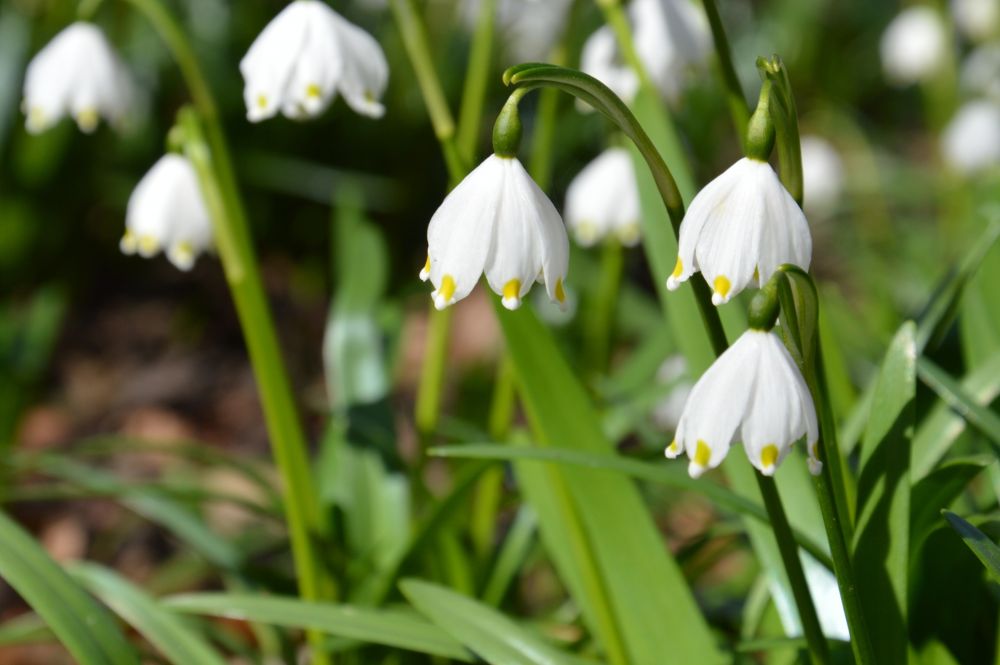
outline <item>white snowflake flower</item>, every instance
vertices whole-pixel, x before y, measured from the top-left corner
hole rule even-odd
[[[272,117],[280,112],[292,119],[314,117],[325,111],[339,92],[351,108],[360,114],[375,118],[384,115],[384,107],[379,101],[387,85],[388,67],[383,51],[374,38],[342,17],[320,0],[295,0],[277,15],[257,37],[240,63],[240,70],[245,82],[244,95],[248,120],[258,122]]]
[[[922,6],[914,6],[903,11],[894,18],[883,34],[880,43],[880,52],[883,69],[887,78],[895,85],[904,86],[925,80],[936,72],[943,61],[948,41],[944,26],[937,12],[933,8]]]
[[[624,245],[633,246],[640,241],[640,200],[632,158],[627,149],[614,147],[606,150],[589,164],[573,179],[567,191],[565,210],[566,222],[581,246],[592,246],[612,234]]]
[[[126,254],[137,254],[149,259],[164,250],[169,261],[180,270],[190,270],[201,253],[213,247],[212,227],[196,173],[192,165],[185,157],[175,154],[166,154],[142,178],[132,193],[127,206],[126,231],[120,242],[120,248]]]
[[[564,282],[568,267],[568,240],[565,227],[556,209],[515,157],[502,157],[494,154],[487,158],[450,193],[432,217],[428,229],[428,260],[419,277],[425,281],[429,279],[435,288],[432,297],[436,308],[442,309],[467,296],[484,272],[491,289],[502,297],[502,304],[509,309],[516,309],[535,281],[543,282],[550,298],[559,303],[565,303]]]
[[[983,42],[995,37],[1000,29],[1000,0],[951,0],[951,8],[955,23],[959,30],[972,41]]]
[[[634,0],[629,8],[629,20],[634,36],[636,51],[653,84],[664,98],[673,103],[678,99],[690,72],[705,67],[711,52],[711,39],[707,20],[702,9],[688,0]],[[627,103],[632,102],[639,87],[639,78],[635,71],[624,62],[614,34],[609,26],[602,26],[588,38],[581,54],[581,70],[601,81]]]
[[[972,174],[1000,164],[1000,104],[986,100],[976,100],[967,103],[960,108],[944,130],[941,139],[941,147],[944,158],[956,170],[965,174]]]
[[[812,473],[816,474],[822,469],[817,455],[818,427],[815,407],[807,386],[793,359],[775,333],[751,328],[714,362],[692,389],[679,422],[674,439],[664,452],[668,458],[675,458],[686,452],[689,458],[689,474],[696,478],[721,464],[734,440],[741,441],[751,463],[764,475],[772,475],[796,442],[805,435]]]
[[[129,110],[132,100],[132,86],[127,70],[99,28],[88,22],[76,22],[58,33],[29,63],[25,76],[22,107],[26,117],[26,129],[32,133],[39,133],[53,126],[67,115],[73,117],[81,131],[90,133],[95,130],[101,118],[112,124],[119,124]]]
[[[767,281],[779,265],[790,263],[808,271],[811,259],[812,243],[809,227],[802,210],[784,187],[769,163],[750,158],[742,158],[701,190],[688,208],[680,229],[678,257],[674,271],[667,281],[668,289],[675,290],[694,273],[700,271],[713,290],[713,303],[719,305],[727,302],[754,280],[760,286]]]

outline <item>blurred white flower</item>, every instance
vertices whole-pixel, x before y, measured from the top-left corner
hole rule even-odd
[[[952,13],[957,28],[968,38],[973,41],[984,41],[996,36],[1000,27],[1000,0],[951,0]]]
[[[344,19],[321,0],[295,0],[277,15],[257,37],[240,63],[240,70],[245,82],[244,95],[248,120],[256,122],[275,116],[279,111],[289,118],[298,119],[317,116],[327,109],[339,92],[351,108],[360,114],[376,118],[383,116],[384,106],[379,102],[388,82],[388,66],[382,49],[372,36]]]
[[[727,302],[753,281],[763,285],[779,265],[790,263],[807,270],[810,266],[812,243],[809,227],[804,214],[768,163],[750,158],[742,158],[701,190],[689,206],[680,229],[678,257],[674,272],[667,280],[667,288],[675,290],[695,272],[701,271],[713,291],[713,303],[717,305]]]
[[[810,469],[815,475],[822,468],[814,450],[818,437],[817,419],[813,401],[806,384],[793,359],[775,333],[751,328],[717,359],[694,386],[683,412],[674,439],[665,451],[668,458],[675,458],[686,452],[690,460],[689,474],[696,479],[706,470],[717,467],[724,459],[733,440],[740,439],[752,464],[763,474],[771,476],[797,440],[805,436],[810,460]]]
[[[499,47],[503,49],[511,63],[530,61],[546,61],[565,29],[566,21],[572,0],[497,0],[496,15],[496,25],[501,37]],[[468,29],[472,30],[475,25],[483,4],[483,0],[464,0],[461,9],[463,21]]]
[[[611,28],[605,25],[594,32],[585,42],[581,54],[580,66],[581,70],[602,82],[627,104],[633,100],[639,89],[639,77],[633,69],[625,65],[619,51],[616,38]],[[577,106],[582,110],[591,108],[580,101]]]
[[[544,282],[549,298],[562,304],[566,299],[563,285],[568,267],[568,240],[565,227],[556,209],[516,158],[491,155],[467,176],[447,197],[432,217],[428,229],[428,259],[419,277],[425,281],[430,279],[435,288],[432,297],[437,308],[442,309],[467,296],[484,272],[492,290],[502,297],[502,304],[509,309],[516,309],[535,281]]]
[[[941,148],[945,159],[953,168],[968,175],[1000,164],[1000,106],[996,102],[984,100],[975,100],[967,103],[961,107],[946,127],[941,138]]]
[[[573,180],[567,190],[565,212],[567,226],[572,230],[578,243],[583,246],[592,246],[612,233],[623,245],[632,246],[640,241],[640,206],[639,195],[632,158],[625,148],[614,147],[606,150],[583,169]]]
[[[29,63],[25,77],[22,107],[26,117],[26,129],[32,133],[39,133],[51,127],[67,115],[72,116],[81,130],[88,133],[93,132],[102,118],[112,124],[120,123],[128,111],[132,100],[132,86],[127,70],[99,28],[88,22],[76,22],[58,33]]]
[[[693,386],[686,377],[687,371],[687,364],[685,359],[681,354],[666,358],[657,370],[656,379],[657,383],[673,387],[664,399],[655,405],[651,414],[654,425],[666,431],[675,432]]]
[[[700,4],[695,4],[689,0],[634,0],[629,8],[636,49],[653,82],[667,100],[674,101],[680,96],[687,74],[705,66],[711,53],[712,43],[707,19]]]
[[[120,248],[126,254],[136,254],[149,259],[164,250],[171,263],[180,270],[190,270],[201,253],[212,248],[213,244],[211,223],[195,170],[185,157],[175,154],[166,154],[142,178],[132,193],[127,206],[126,231],[120,242]]]
[[[711,38],[708,23],[701,7],[688,0],[634,0],[629,7],[629,18],[634,37],[636,52],[651,80],[663,97],[672,102],[678,99],[689,73],[705,66],[711,51]],[[637,74],[626,64],[620,52],[613,32],[609,26],[603,26],[593,33],[585,43],[581,57],[581,69],[604,83],[626,102],[630,102],[638,91],[639,81]]]
[[[883,34],[880,43],[880,52],[883,70],[887,78],[895,85],[904,86],[924,80],[937,71],[943,61],[948,40],[941,18],[934,9],[924,6],[916,6],[904,10],[893,19]]]
[[[993,43],[978,47],[969,54],[961,65],[960,80],[963,89],[975,95],[987,96],[1000,103],[1000,44]]]
[[[801,137],[801,156],[803,171],[804,199],[804,207],[811,212],[828,214],[836,207],[844,189],[844,169],[842,161],[836,149],[826,140],[818,136],[806,135]]]

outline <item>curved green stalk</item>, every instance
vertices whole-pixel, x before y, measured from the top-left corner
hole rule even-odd
[[[214,99],[189,42],[177,22],[158,0],[127,0],[149,20],[167,44],[180,68],[197,110],[182,110],[178,117],[185,135],[185,152],[197,170],[211,214],[220,257],[241,324],[254,370],[273,452],[282,480],[285,496],[284,504],[300,591],[303,597],[311,600],[330,599],[336,596],[335,581],[323,565],[315,544],[326,532],[308,459],[307,447],[259,273],[248,225]],[[316,662],[328,662],[321,648],[322,636],[318,633],[310,633],[310,640],[315,649]]]
[[[548,65],[529,63],[510,68],[504,74],[504,83],[526,89],[548,86],[558,88],[583,100],[614,122],[622,132],[634,142],[650,169],[677,236],[684,213],[684,205],[674,179],[669,169],[632,113],[619,98],[602,83],[579,71]],[[755,474],[767,507],[782,558],[793,592],[813,659],[818,663],[830,663],[828,646],[821,631],[813,602],[805,582],[805,577],[792,532],[772,478]],[[711,302],[710,292],[704,280],[692,280],[701,316],[716,356],[725,352],[729,345],[718,312]]]
[[[776,145],[779,157],[779,172],[782,182],[801,208],[803,201],[803,183],[800,141],[797,116],[797,109],[787,70],[779,56],[775,55],[770,59],[758,58],[757,67],[764,78],[772,83],[773,93],[770,108],[777,136]]]

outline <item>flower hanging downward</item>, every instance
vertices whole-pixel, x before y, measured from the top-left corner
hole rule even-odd
[[[715,468],[722,462],[734,440],[741,440],[752,465],[764,474],[771,476],[796,441],[805,436],[809,455],[810,469],[815,475],[821,468],[816,449],[818,436],[817,419],[813,401],[802,375],[775,332],[750,328],[720,357],[695,384],[689,396],[677,428],[674,441],[666,448],[666,456],[673,459],[686,452],[689,458],[689,475],[697,478],[707,469]]]
[[[812,244],[808,223],[801,209],[782,184],[768,162],[748,157],[741,159],[701,190],[692,202],[683,220],[680,230],[678,259],[673,274],[667,279],[667,288],[675,290],[695,272],[701,271],[713,291],[712,302],[717,305],[727,302],[754,280],[759,286],[765,283],[780,264],[790,263],[807,271],[810,264]]]
[[[520,142],[521,126],[517,111],[517,103],[524,91],[515,91],[499,115],[494,128],[493,139],[495,153],[482,162],[450,193],[432,217],[428,229],[428,258],[419,278],[431,281],[435,288],[432,296],[436,309],[443,309],[468,295],[484,272],[491,289],[501,296],[504,308],[517,309],[535,281],[543,282],[550,299],[562,305],[566,299],[564,283],[568,267],[568,238],[561,217],[549,199],[527,173],[515,155]]]
[[[180,270],[190,270],[200,254],[213,246],[210,220],[194,168],[186,158],[175,154],[167,154],[156,163],[137,185],[128,202],[125,233],[120,242],[120,248],[126,254],[136,253],[145,258],[153,257],[163,249],[171,263]]]
[[[614,147],[606,150],[582,170],[571,182],[567,191],[565,210],[567,225],[573,230],[577,242],[583,246],[592,246],[612,233],[623,244],[629,246],[637,244],[640,238],[640,206],[639,195],[632,158],[624,148]]]
[[[256,122],[273,117],[280,111],[288,118],[299,119],[318,116],[330,105],[339,90],[350,107],[360,114],[376,118],[383,116],[384,108],[379,101],[388,82],[388,66],[382,49],[371,36],[339,15],[321,0],[295,0],[277,15],[258,36],[240,63],[240,70],[245,81],[244,95],[249,121]]]
[[[32,133],[39,133],[51,127],[67,115],[72,116],[81,130],[87,133],[94,132],[101,118],[113,124],[119,123],[127,113],[132,99],[131,82],[124,66],[99,28],[87,22],[76,22],[58,33],[29,63],[25,77],[22,107],[26,117],[26,129]]]

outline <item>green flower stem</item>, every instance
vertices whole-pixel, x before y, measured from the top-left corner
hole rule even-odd
[[[815,480],[818,497],[830,546],[837,580],[851,636],[851,642],[857,665],[869,665],[875,663],[871,639],[858,593],[852,558],[853,528],[851,524],[844,487],[843,462],[837,440],[834,415],[828,396],[820,336],[814,333],[810,339],[803,339],[805,331],[815,331],[819,316],[819,299],[815,284],[806,272],[797,267],[786,264],[780,267],[772,281],[777,281],[783,329],[786,333],[786,343],[798,363],[818,409],[819,437],[817,444],[817,457],[824,463],[821,473]]]
[[[197,111],[184,110],[178,115],[185,137],[185,152],[196,168],[210,210],[219,253],[245,337],[256,378],[273,453],[281,476],[285,494],[284,505],[300,592],[308,601],[336,598],[335,580],[323,566],[315,544],[326,532],[308,459],[307,447],[258,270],[248,225],[214,99],[189,42],[177,22],[158,0],[127,0],[151,22],[171,51],[185,79]],[[317,663],[330,662],[322,649],[323,635],[311,631],[309,635]]]
[[[483,0],[480,6],[477,23],[474,31],[459,114],[456,141],[459,155],[465,164],[472,164],[475,158],[490,68],[493,43],[497,0]]]
[[[284,504],[300,593],[307,601],[335,598],[334,580],[326,574],[313,542],[323,531],[318,499],[310,470],[305,443],[282,360],[244,220],[239,216],[240,203],[227,194],[218,165],[218,155],[210,146],[210,139],[197,113],[190,107],[179,112],[179,122],[184,134],[184,151],[196,170],[213,224],[220,256],[241,323],[255,373],[274,454],[285,491]],[[314,647],[314,663],[326,663],[330,660],[323,650],[324,636],[318,632],[309,632],[309,641]]]
[[[727,102],[734,125],[740,140],[741,145],[745,142],[750,113],[746,100],[733,63],[732,53],[716,2],[712,0],[703,0],[704,7],[710,26],[720,74],[725,89]]]
[[[456,186],[467,173],[467,168],[462,159],[456,141],[456,129],[454,120],[435,69],[429,46],[426,30],[418,15],[413,0],[391,0],[390,6],[402,37],[405,50],[412,66],[429,116],[437,138],[441,145],[452,186]]]
[[[104,0],[80,0],[77,11],[77,18],[81,21],[91,21],[96,14],[101,5]]]
[[[617,304],[624,263],[624,254],[622,244],[615,238],[608,238],[603,244],[600,264],[599,281],[593,295],[593,301],[586,310],[586,323],[584,331],[585,354],[590,368],[598,372],[605,370],[608,362],[615,308]]]
[[[454,121],[433,63],[426,30],[417,13],[413,0],[391,0],[390,5],[402,37],[405,50],[415,73],[429,117],[442,150],[452,188],[459,183],[467,172],[456,142]],[[428,331],[415,408],[415,421],[419,433],[426,437],[436,430],[439,419],[452,314],[449,309],[439,311],[430,306]]]
[[[677,236],[684,213],[684,205],[672,174],[633,114],[618,97],[603,84],[582,72],[560,67],[528,63],[510,68],[504,74],[504,82],[521,88],[556,87],[583,100],[610,119],[627,136],[634,142],[650,169]],[[818,663],[829,663],[829,654],[827,642],[818,627],[819,623],[808,588],[792,532],[772,479],[755,473],[766,504],[783,563],[790,582],[813,659]],[[729,345],[717,309],[712,305],[710,291],[704,280],[696,279],[691,281],[704,325],[716,356],[725,352]]]
[[[651,99],[660,100],[659,92],[649,76],[648,71],[637,52],[625,11],[618,0],[596,0],[604,14],[605,20],[614,32],[625,61],[636,73],[640,81],[640,95],[645,95]],[[664,149],[667,158],[674,167],[676,182],[684,201],[690,202],[696,192],[695,182],[677,130],[670,113],[663,111],[665,133],[664,138]]]

